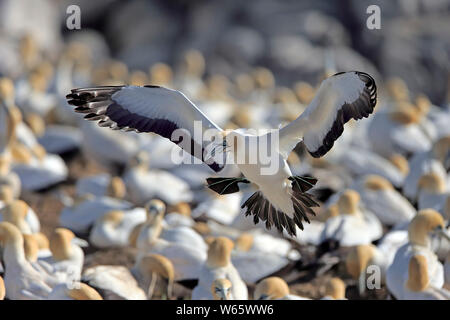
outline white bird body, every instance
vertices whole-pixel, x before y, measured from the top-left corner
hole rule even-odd
[[[91,194],[95,196],[107,196],[107,189],[111,179],[111,175],[107,174],[92,175],[94,176],[83,177],[77,180],[75,192],[77,196],[82,196],[87,194]]]
[[[237,193],[230,194],[223,197],[211,197],[207,199],[203,202],[198,205],[194,210],[192,214],[195,218],[203,214],[208,218],[216,221],[225,225],[230,225],[241,210],[242,193],[236,192]]]
[[[175,204],[179,202],[190,202],[193,196],[187,183],[170,173],[162,170],[153,170],[147,171],[140,168],[131,168],[124,174],[123,179],[126,185],[130,199],[134,203],[138,205],[144,205],[149,200],[153,198],[157,198],[162,200],[169,204]]]
[[[61,260],[56,259],[52,256],[47,257],[38,259],[37,261],[32,263],[32,266],[37,270],[46,270],[51,278],[56,278],[58,283],[72,283],[80,280],[84,261],[84,253],[82,249],[76,244],[71,244],[71,251],[70,255],[67,259]]]
[[[414,154],[411,158],[409,162],[410,170],[405,180],[403,191],[408,198],[412,200],[416,200],[417,195],[418,191],[418,182],[421,177],[425,174],[434,173],[440,176],[445,179],[446,175],[446,171],[442,164],[438,160],[431,158],[431,151],[425,151]]]
[[[76,232],[86,232],[91,225],[100,217],[113,210],[126,210],[131,208],[132,204],[126,201],[107,197],[91,197],[81,202],[69,207],[65,207],[61,212],[60,217],[60,222],[62,226],[70,229]]]
[[[135,134],[131,133],[124,134],[105,129],[88,122],[84,121],[79,124],[83,133],[82,146],[82,150],[98,162],[103,164],[107,167],[115,163],[126,164],[131,157],[139,150],[139,142]]]
[[[204,240],[199,234],[189,227],[185,226],[179,226],[173,227],[165,228],[161,234],[161,239],[165,240],[172,243],[177,243],[181,245],[185,245],[194,247],[198,250],[206,252],[207,246]]]
[[[400,123],[394,122],[391,118],[391,111],[382,110],[376,113],[370,123],[368,130],[368,135],[373,149],[376,153],[385,157],[390,157],[397,153],[404,155],[411,153],[422,152],[431,149],[432,141],[430,138],[419,124],[413,123],[405,125]]]
[[[138,245],[138,256],[137,260],[139,260],[139,256],[151,253],[156,253],[164,256],[171,260],[175,269],[175,280],[197,279],[200,273],[201,267],[206,259],[206,252],[193,247],[189,244],[182,244],[161,239],[158,239],[149,246],[143,248]]]
[[[246,251],[234,251],[231,258],[233,266],[236,269],[243,281],[247,283],[255,283],[259,280],[280,270],[290,262],[287,258],[276,254],[270,254],[267,252],[255,250]]]
[[[127,246],[129,243],[129,237],[136,226],[146,221],[146,212],[144,208],[134,208],[134,209],[118,211],[122,213],[118,221],[114,219],[107,219],[108,214],[101,217],[95,222],[90,232],[89,240],[92,245],[100,248],[123,247]]]
[[[388,181],[378,176],[367,176],[362,178],[351,186],[351,188],[356,190],[361,196],[361,200],[366,208],[377,216],[381,223],[388,225],[392,225],[401,224],[410,221],[415,216],[417,212],[407,199],[402,196],[398,191],[396,191]]]
[[[56,154],[60,154],[78,149],[80,147],[82,139],[82,132],[77,128],[69,126],[61,125],[51,125],[46,127],[44,134],[38,138],[38,142],[44,147],[47,152]]]
[[[83,281],[87,282],[91,286],[98,289],[103,293],[106,300],[147,300],[146,293],[142,289],[129,269],[123,266],[116,266],[98,265],[100,266],[91,267],[85,270],[82,277]]]
[[[34,191],[46,188],[66,180],[68,175],[68,169],[64,161],[59,156],[52,154],[48,154],[41,160],[33,158],[30,163],[25,164],[19,163],[13,164],[12,169],[20,178],[22,187],[25,190]]]
[[[199,240],[203,241],[200,236],[192,242],[192,234],[190,233],[186,236],[180,235],[180,238],[176,239],[177,235],[173,232],[169,232],[168,238],[176,241],[174,242],[169,241],[160,237],[162,229],[162,221],[154,223],[147,222],[142,226],[137,239],[137,244],[138,252],[137,261],[138,261],[147,254],[152,253],[160,254],[170,259],[173,264],[175,271],[175,280],[192,279],[198,278],[200,269],[206,258],[206,245],[202,248],[194,247],[194,243],[198,244]],[[181,237],[185,241],[178,242]],[[182,229],[187,227],[178,227]]]
[[[329,218],[325,223],[324,228],[320,236],[320,243],[330,239],[339,241],[341,246],[353,246],[363,244],[368,244],[381,237],[382,233],[381,225],[378,219],[372,214],[368,214],[367,212],[358,216],[344,214]]]
[[[394,186],[399,187],[403,185],[405,177],[405,174],[403,173],[389,161],[376,153],[369,150],[363,150],[363,149],[350,146],[345,151],[339,158],[339,162],[353,174],[357,176],[363,176],[371,174],[379,175],[389,180]]]
[[[321,240],[320,238],[325,227],[325,223],[320,221],[314,220],[312,220],[310,224],[306,225],[305,226],[303,231],[298,233],[297,232],[297,236],[293,238],[294,241],[302,245],[308,244],[319,245]]]

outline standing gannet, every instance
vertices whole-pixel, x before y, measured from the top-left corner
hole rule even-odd
[[[270,277],[262,280],[256,285],[253,297],[254,300],[309,300],[311,299],[299,296],[290,294],[289,288],[286,282],[282,278],[278,277]]]
[[[376,215],[381,222],[382,223],[388,225],[395,225],[408,222],[416,215],[416,211],[406,198],[405,198],[396,190],[394,188],[390,182],[381,176],[369,175],[362,178],[350,187],[356,190],[360,195],[365,207]]]
[[[181,179],[168,172],[161,170],[149,170],[149,160],[147,152],[139,152],[132,160],[129,167],[124,174],[123,179],[127,188],[130,199],[132,202],[138,205],[144,205],[145,203],[153,198],[158,198],[169,204],[175,204],[179,202],[190,202],[193,196],[188,184]]]
[[[429,208],[433,209],[439,212],[444,218],[448,218],[446,216],[445,208],[447,199],[450,197],[450,192],[446,184],[446,181],[444,180],[438,175],[434,173],[428,173],[430,174],[425,174],[419,179],[418,184],[418,206],[419,210]]]
[[[397,299],[407,299],[408,293],[407,283],[411,280],[408,280],[408,270],[410,262],[412,258],[422,256],[426,261],[426,265],[425,272],[427,272],[427,277],[431,286],[439,289],[443,287],[444,283],[444,275],[443,266],[431,248],[432,237],[443,237],[450,239],[444,230],[445,226],[443,218],[439,213],[432,209],[426,209],[420,211],[412,220],[409,225],[408,230],[409,242],[398,249],[392,264],[388,268],[386,274],[386,283],[389,290]]]
[[[208,256],[206,261],[199,271],[198,279],[199,278],[198,284],[192,291],[192,300],[214,299],[211,292],[211,285],[214,280],[225,278],[231,282],[231,299],[236,300],[247,300],[248,296],[248,291],[238,272],[231,262],[231,255],[234,244],[230,239],[223,237],[219,237],[212,239],[208,249]]]
[[[172,242],[160,237],[163,230],[163,218],[165,211],[165,205],[159,200],[152,200],[146,205],[147,213],[147,221],[139,228],[136,242],[138,251],[137,262],[146,255],[152,253],[160,254],[170,259],[175,269],[175,280],[192,279],[197,279],[201,268],[206,258],[206,250],[195,245],[189,241],[179,242]],[[202,238],[198,235],[200,239]]]
[[[327,219],[320,237],[321,242],[323,242],[330,239],[338,241],[341,246],[352,246],[362,244],[368,244],[382,236],[382,226],[377,217],[367,211],[363,213],[359,207],[360,201],[360,194],[354,190],[346,190],[341,195],[337,203],[339,215]]]
[[[345,295],[346,287],[345,283],[339,278],[335,277],[329,280],[325,285],[324,291],[325,295],[321,300],[346,300]]]
[[[52,290],[50,286],[46,281],[45,276],[34,268],[26,259],[24,249],[24,242],[22,234],[15,226],[8,222],[0,222],[0,242],[3,250],[3,260],[5,269],[4,274],[4,280],[6,291],[6,298],[14,300],[18,299],[22,300],[45,299]]]
[[[68,284],[60,284],[55,286],[50,294],[48,295],[47,300],[103,300],[102,296],[93,288],[84,283],[74,283],[71,288],[66,285]]]
[[[418,180],[425,174],[435,173],[445,179],[446,179],[447,169],[450,169],[450,136],[445,137],[442,137],[434,143],[432,149],[416,153],[412,156],[409,162],[411,169],[405,180],[403,191],[406,196],[412,200],[416,200],[418,190]]]
[[[197,158],[205,162],[217,173],[224,165],[217,160],[215,152],[217,148],[229,153],[239,160],[244,160],[250,156],[245,150],[247,145],[256,146],[265,139],[278,146],[271,153],[270,163],[276,163],[275,173],[263,174],[265,166],[259,158],[253,165],[246,161],[238,161],[237,165],[246,178],[208,178],[209,187],[220,194],[231,193],[239,190],[238,182],[246,183],[253,182],[259,190],[244,202],[248,214],[253,214],[256,224],[261,218],[269,229],[273,224],[281,232],[285,228],[291,235],[296,233],[295,225],[303,229],[302,220],[309,221],[306,213],[313,214],[311,208],[318,205],[306,192],[315,185],[316,179],[293,177],[286,160],[294,147],[302,140],[313,157],[320,157],[327,153],[342,133],[346,122],[352,119],[360,119],[372,113],[376,103],[376,87],[374,79],[366,73],[353,71],[338,73],[323,81],[315,97],[303,113],[294,121],[282,128],[259,136],[255,136],[238,129],[231,132],[225,132],[212,122],[189,100],[180,92],[156,86],[111,86],[75,89],[66,96],[70,104],[76,106],[75,112],[86,113],[85,119],[99,121],[99,126],[142,132],[153,132],[169,139]],[[193,132],[195,127],[201,128],[203,133],[209,129],[209,139],[203,139]],[[215,145],[211,141],[212,136],[219,137],[220,142]],[[209,151],[205,157],[204,151]]]

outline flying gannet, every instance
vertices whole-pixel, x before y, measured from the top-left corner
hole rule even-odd
[[[291,152],[298,143],[303,141],[309,153],[314,157],[321,157],[327,153],[342,133],[346,122],[353,118],[357,120],[370,115],[376,104],[377,93],[374,79],[365,72],[352,71],[338,73],[324,80],[321,84],[314,98],[303,113],[295,120],[284,127],[257,135],[250,134],[241,129],[226,132],[214,123],[181,92],[153,85],[141,86],[108,86],[74,89],[67,95],[68,103],[75,106],[75,111],[86,114],[85,119],[98,122],[101,127],[109,127],[116,130],[157,133],[177,144],[184,150],[206,163],[214,171],[219,172],[224,166],[215,152],[217,148],[225,154],[233,157],[245,178],[207,178],[208,187],[220,194],[226,194],[239,191],[238,183],[253,183],[258,190],[245,201],[242,206],[247,208],[246,215],[253,214],[255,224],[261,219],[269,229],[274,225],[281,233],[283,228],[291,235],[296,235],[296,225],[303,230],[302,220],[310,223],[306,213],[314,214],[311,207],[319,206],[307,192],[318,181],[311,177],[293,176],[286,160]],[[262,174],[267,166],[259,157],[253,162],[247,160],[253,156],[246,147],[259,146],[263,140],[270,141],[270,148],[266,145],[266,150],[270,155],[269,168],[273,162],[278,164],[273,172]],[[198,127],[205,133],[215,132],[214,138],[199,137],[196,131]],[[215,139],[220,135],[223,139]]]

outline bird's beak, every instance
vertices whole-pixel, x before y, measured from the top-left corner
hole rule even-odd
[[[447,232],[447,229],[445,229],[438,227],[440,228],[437,228],[434,232],[434,234],[440,238],[446,239],[446,240],[450,242],[450,236]]]
[[[89,243],[85,240],[81,239],[77,237],[73,238],[71,242],[73,242],[71,243],[77,245],[81,247],[88,247],[89,245]]]
[[[219,289],[218,295],[220,298],[220,300],[228,300],[228,296],[227,298],[228,293],[228,289],[221,289],[220,291]]]

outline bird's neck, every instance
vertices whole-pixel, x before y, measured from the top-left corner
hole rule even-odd
[[[17,239],[19,238],[15,239],[10,239],[6,241],[5,241],[3,249],[3,259],[5,263],[6,266],[12,266],[24,263],[26,262],[26,259],[24,250],[23,239]]]

